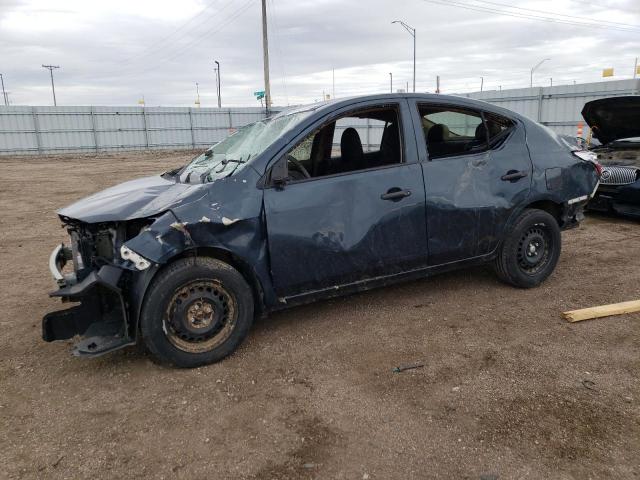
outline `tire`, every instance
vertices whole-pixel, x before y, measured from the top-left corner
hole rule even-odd
[[[526,209],[516,220],[511,231],[507,233],[499,249],[495,264],[495,270],[499,278],[506,283],[521,288],[529,288],[536,287],[549,277],[556,267],[561,251],[561,236],[559,227],[555,218],[545,211],[536,209]]]
[[[197,257],[178,260],[166,267],[153,281],[144,302],[140,321],[142,341],[159,362],[185,368],[192,368],[220,361],[232,353],[246,337],[253,321],[253,311],[254,301],[251,289],[240,273],[228,264],[212,258]]]

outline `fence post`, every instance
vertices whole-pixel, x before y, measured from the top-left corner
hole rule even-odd
[[[195,141],[193,124],[192,115],[192,107],[189,107],[188,113],[189,117],[189,121],[190,129],[191,136],[192,150],[195,150]]]
[[[95,151],[97,154],[99,152],[99,148],[97,136],[96,126],[94,112],[94,108],[92,105],[90,108],[90,114],[92,129],[94,143]]]
[[[146,145],[146,149],[149,150],[149,134],[147,124],[146,106],[143,106],[142,109],[143,120],[145,137]]]
[[[37,112],[35,107],[32,107],[32,114],[33,118],[35,135],[36,139],[37,149],[39,154],[42,153],[42,146],[40,132],[38,116]]]
[[[538,93],[537,116],[537,120],[540,124],[542,117],[542,113],[543,93],[543,88],[539,86]]]

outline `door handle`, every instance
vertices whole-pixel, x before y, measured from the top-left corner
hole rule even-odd
[[[519,180],[528,176],[528,173],[524,171],[509,170],[506,174],[501,177],[501,180],[506,181],[515,182]]]
[[[411,195],[411,190],[403,190],[396,187],[389,190],[384,194],[382,194],[380,198],[383,200],[397,201],[403,198],[407,197]]]

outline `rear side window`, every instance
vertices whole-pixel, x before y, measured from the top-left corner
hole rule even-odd
[[[513,124],[510,120],[498,115],[482,113],[474,110],[447,106],[427,105],[419,105],[419,112],[427,148],[430,159],[477,153],[492,148],[506,138]]]
[[[484,112],[484,117],[487,129],[489,142],[492,149],[500,145],[506,138],[514,125],[512,121],[502,116],[491,113]]]
[[[481,113],[476,111],[445,106],[420,105],[419,110],[423,130],[428,152],[431,159],[453,156],[457,156],[480,151],[487,149],[486,132]]]

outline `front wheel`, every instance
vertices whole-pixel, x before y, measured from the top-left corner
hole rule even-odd
[[[501,280],[514,286],[522,288],[529,288],[537,286],[549,277],[554,270],[559,258],[561,249],[561,236],[559,227],[555,218],[545,211],[536,209],[526,209],[516,221],[511,231],[506,234],[495,262],[495,269],[498,276]]]
[[[240,273],[228,264],[212,258],[198,257],[177,260],[160,273],[154,280],[144,303],[140,321],[143,342],[155,357],[162,362],[189,368],[217,362],[232,353],[246,336],[253,321],[253,299],[251,289]]]

